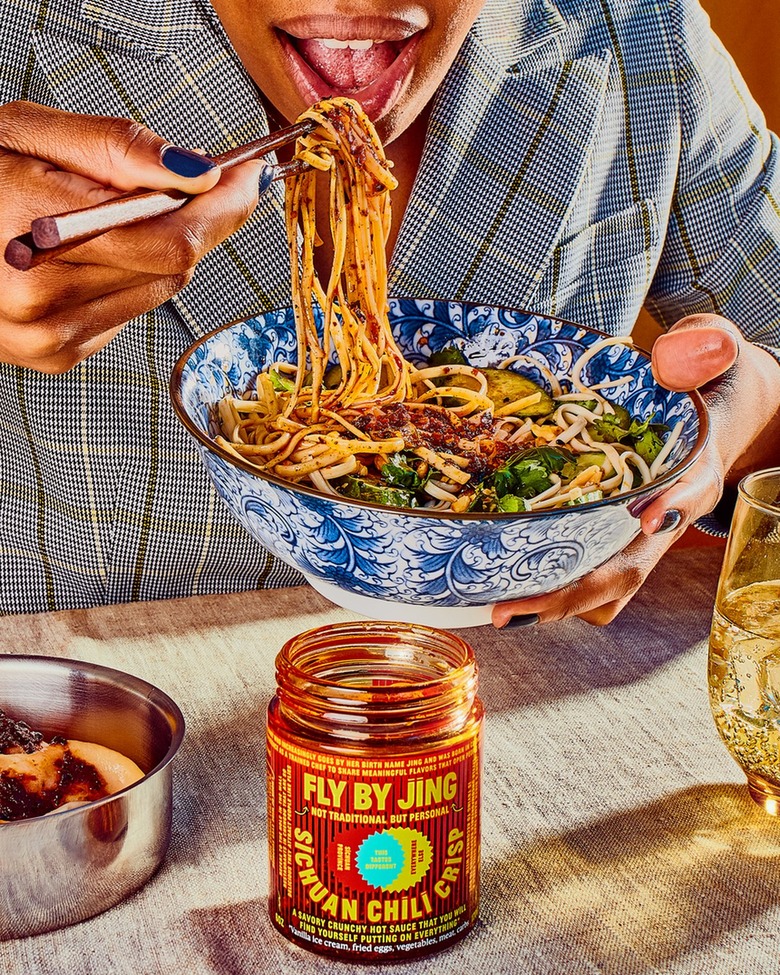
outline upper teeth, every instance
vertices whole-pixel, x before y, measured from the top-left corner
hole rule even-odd
[[[316,38],[317,42],[328,48],[339,49],[349,48],[355,50],[366,50],[372,47],[376,43],[382,43],[381,40],[364,39],[360,40],[355,39],[351,40],[341,40],[333,38]]]

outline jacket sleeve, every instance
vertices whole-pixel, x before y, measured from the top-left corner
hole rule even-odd
[[[707,17],[697,0],[670,0],[681,116],[681,143],[679,167],[666,238],[646,306],[665,328],[687,314],[708,312],[721,314],[736,324],[750,341],[765,347],[780,360],[780,141],[767,130],[765,120],[732,60],[712,30]]]

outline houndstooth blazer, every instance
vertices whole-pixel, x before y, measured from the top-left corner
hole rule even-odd
[[[751,340],[773,347],[780,345],[780,185],[777,144],[695,0],[490,0],[436,96],[420,170],[391,261],[391,290],[397,294],[467,299],[533,309],[619,333],[629,333],[644,302],[665,327],[686,313],[715,310],[734,320]],[[167,384],[173,362],[194,337],[228,321],[289,302],[289,270],[283,238],[282,189],[275,185],[243,228],[202,260],[191,283],[167,304],[132,321],[108,347],[63,376],[48,376],[0,365],[0,612],[26,612],[296,583],[301,578],[248,538],[223,507],[168,403]],[[30,99],[70,111],[133,117],[175,143],[220,152],[268,131],[259,97],[207,0],[1,0],[0,99]]]

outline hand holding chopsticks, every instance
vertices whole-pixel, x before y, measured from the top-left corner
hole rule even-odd
[[[31,223],[30,231],[11,240],[5,248],[5,260],[10,266],[23,271],[55,258],[65,252],[108,231],[133,224],[177,210],[190,200],[191,196],[178,189],[129,193],[93,206],[63,213],[35,218]],[[247,161],[261,158],[311,131],[314,123],[307,120],[290,126],[214,157],[212,161],[223,169],[228,169]],[[306,168],[306,163],[294,161],[268,167],[266,178],[261,181],[261,191],[266,189],[272,181],[292,175]]]
[[[28,273],[0,260],[0,362],[57,375],[99,352],[131,322],[162,306],[188,286],[203,259],[244,227],[271,181],[289,174],[290,163],[275,164],[266,154],[302,135],[306,127],[292,126],[212,159],[171,143],[150,129],[126,118],[72,113],[29,102],[0,104],[0,185],[4,194],[0,214],[0,241],[20,235],[8,252]],[[225,305],[246,283],[247,295],[260,293],[266,286],[267,265],[261,261],[256,268],[235,265],[237,280]],[[43,248],[32,237],[31,217],[44,218],[35,223]],[[228,275],[235,266],[228,260]]]

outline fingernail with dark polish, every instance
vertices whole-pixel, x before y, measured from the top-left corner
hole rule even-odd
[[[258,195],[262,196],[270,186],[274,178],[275,172],[275,167],[271,165],[266,165],[260,176],[258,186]]]
[[[208,157],[177,146],[168,146],[161,152],[161,162],[165,168],[179,176],[193,178],[203,175],[216,167],[214,161]]]
[[[670,532],[678,527],[682,520],[682,513],[677,509],[668,509],[654,534],[661,534]]]
[[[507,623],[506,626],[507,628],[532,626],[538,623],[540,618],[537,614],[521,614],[513,616]]]

